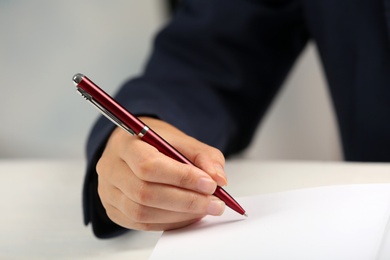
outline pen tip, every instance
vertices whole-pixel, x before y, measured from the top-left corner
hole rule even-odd
[[[248,215],[246,213],[242,214],[246,217],[248,217]]]

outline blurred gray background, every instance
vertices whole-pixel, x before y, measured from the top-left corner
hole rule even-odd
[[[41,0],[30,1],[22,0],[17,1],[3,0],[0,4],[0,125],[0,158],[56,158],[77,159],[84,158],[85,142],[90,128],[99,113],[77,94],[71,80],[72,76],[78,72],[86,74],[109,93],[113,95],[124,81],[139,74],[149,54],[154,35],[168,19],[165,1],[161,0],[124,1],[72,0],[47,1]],[[320,65],[319,65],[315,48],[310,44],[296,65],[258,132],[254,144],[242,155],[249,158],[274,159],[341,160],[341,155],[337,129]]]

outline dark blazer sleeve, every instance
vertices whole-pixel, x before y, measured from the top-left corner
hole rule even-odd
[[[221,150],[226,156],[239,151],[247,146],[263,114],[286,76],[294,61],[305,45],[308,38],[299,1],[283,0],[262,1],[244,0],[190,0],[184,1],[172,20],[156,37],[152,53],[142,76],[126,83],[114,97],[124,106],[137,115],[151,115],[169,122],[188,134]],[[87,144],[88,164],[83,193],[85,224],[91,222],[96,237],[110,237],[123,233],[124,229],[111,222],[106,215],[97,194],[97,177],[95,166],[104,148],[105,143],[113,128],[109,121],[101,118],[93,128]]]

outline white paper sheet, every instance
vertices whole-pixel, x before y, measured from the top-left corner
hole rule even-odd
[[[370,260],[385,259],[385,254],[389,252],[387,225],[390,219],[390,184],[367,184],[365,185],[352,185],[332,186],[299,190],[263,195],[239,198],[240,203],[247,211],[249,218],[242,217],[228,208],[221,217],[213,217],[209,216],[194,225],[174,231],[164,232],[151,256],[150,260],[172,259],[263,259],[314,260],[318,259],[335,260]]]

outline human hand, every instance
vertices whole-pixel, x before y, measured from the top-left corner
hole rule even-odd
[[[225,186],[227,182],[224,170],[224,157],[219,150],[200,142],[167,123],[153,118],[145,117],[140,119],[149,126],[197,166],[187,165],[170,158],[161,153],[155,148],[135,136],[131,136],[120,128],[115,129],[108,141],[105,149],[96,167],[98,175],[98,192],[103,205],[109,218],[119,225],[130,229],[147,230],[168,230],[183,227],[199,220],[206,215],[220,215],[224,212],[225,204],[213,195],[217,185]]]

